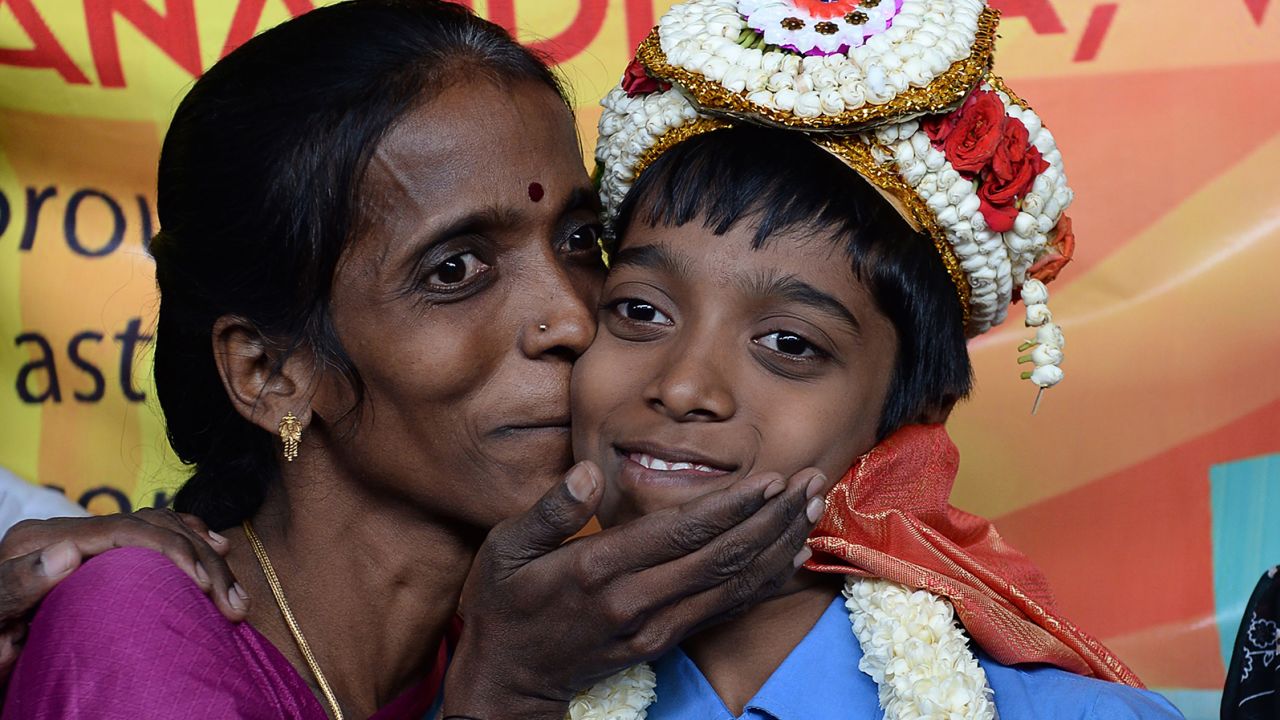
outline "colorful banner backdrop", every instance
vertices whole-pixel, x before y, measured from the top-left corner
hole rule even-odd
[[[1037,417],[1011,351],[1025,331],[1013,324],[971,344],[980,383],[975,397],[958,410],[951,424],[965,459],[956,504],[995,519],[1009,539],[1045,567],[1069,616],[1098,635],[1194,718],[1212,718],[1243,605],[1257,576],[1280,559],[1280,447],[1280,328],[1272,308],[1280,299],[1271,272],[1280,265],[1280,203],[1273,171],[1280,163],[1280,11],[1268,0],[1097,2],[1090,0],[991,0],[1004,13],[999,70],[1047,118],[1064,151],[1078,199],[1072,213],[1080,242],[1076,259],[1054,291],[1054,310],[1070,339],[1067,382],[1051,392]],[[184,471],[169,452],[148,376],[156,299],[145,243],[154,231],[155,166],[162,135],[178,99],[201,70],[262,29],[311,8],[306,0],[0,0],[0,377],[0,464],[102,513],[168,502]],[[585,148],[593,144],[598,99],[617,80],[634,46],[670,2],[645,0],[474,0],[472,7],[554,58],[575,90]]]

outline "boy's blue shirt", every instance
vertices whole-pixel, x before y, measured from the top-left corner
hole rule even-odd
[[[746,706],[742,715],[735,716],[725,706],[700,671],[682,650],[676,648],[653,664],[657,679],[657,701],[649,708],[648,720],[846,720],[853,718],[881,719],[877,686],[871,678],[857,668],[863,653],[852,631],[843,597],[837,597],[807,634]],[[1039,666],[1031,668],[1003,666],[980,652],[978,657],[993,690],[1000,720],[1036,720],[1115,719],[1168,720],[1183,718],[1170,703],[1158,694],[1081,676],[1051,667]]]

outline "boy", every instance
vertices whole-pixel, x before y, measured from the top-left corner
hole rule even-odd
[[[734,621],[703,631],[655,663],[611,678],[576,699],[571,718],[766,718],[879,717],[964,717],[1179,717],[1097,642],[1055,614],[1043,577],[986,523],[946,504],[958,457],[940,424],[972,385],[965,340],[999,323],[1019,290],[1037,336],[1026,377],[1043,390],[1060,380],[1061,336],[1047,309],[1044,285],[1070,256],[1070,224],[1061,215],[1070,198],[1056,147],[1033,113],[988,73],[996,17],[979,2],[828,3],[695,0],[675,6],[640,49],[622,84],[606,98],[597,157],[606,212],[614,236],[596,340],[576,365],[572,382],[575,456],[601,466],[606,488],[599,515],[605,526],[684,502],[752,472],[816,467],[839,481],[810,545],[816,554],[779,594]],[[942,62],[916,45],[938,36],[966,38],[959,50],[941,42]],[[846,46],[798,33],[803,26],[846,38]],[[835,22],[834,6],[861,7]],[[904,83],[882,72],[903,68]],[[918,54],[928,66],[903,64]]]

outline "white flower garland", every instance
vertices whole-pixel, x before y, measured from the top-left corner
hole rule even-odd
[[[885,720],[994,720],[997,716],[992,691],[963,631],[957,625],[952,604],[923,590],[912,590],[889,580],[848,577],[843,591],[853,630],[864,652],[858,667],[879,685],[879,705],[885,712]],[[568,720],[645,720],[649,706],[656,698],[654,673],[645,663],[613,675],[573,699],[567,716]]]
[[[1026,310],[1025,326],[1037,328],[1036,339],[1025,342],[1019,349],[1023,351],[1031,350],[1030,354],[1019,357],[1019,363],[1033,363],[1034,370],[1025,372],[1022,376],[1042,388],[1052,387],[1063,379],[1063,373],[1060,366],[1064,358],[1062,349],[1066,342],[1060,328],[1052,320],[1052,315],[1047,306],[1048,290],[1040,280],[1030,279],[1023,284],[1021,294]]]
[[[567,716],[568,720],[645,720],[648,708],[656,698],[656,677],[648,664],[642,663],[615,674],[576,696],[571,702]]]
[[[692,0],[674,5],[659,21],[661,47],[671,65],[699,74],[763,106],[804,118],[838,114],[870,104],[879,106],[912,87],[922,88],[969,54],[978,30],[978,18],[986,4],[981,0],[901,0],[900,10],[894,0],[883,0],[875,7],[861,11],[868,18],[855,45],[847,20],[826,20],[837,27],[837,34],[825,35],[806,30],[789,31],[778,23],[785,19],[803,20],[807,29],[815,20],[788,0]],[[751,41],[762,18],[768,21],[762,41],[772,44],[792,45],[796,41],[829,54],[802,55],[790,51],[757,47]],[[838,52],[840,45],[849,45],[847,52]]]
[[[996,717],[994,700],[984,672],[968,645],[968,639],[956,623],[954,610],[949,602],[922,590],[916,590],[882,579],[865,579],[849,577],[844,592],[853,627],[864,652],[859,668],[874,679],[879,687],[879,701],[887,720],[929,719],[950,720],[990,720]]]

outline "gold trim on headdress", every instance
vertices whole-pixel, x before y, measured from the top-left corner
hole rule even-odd
[[[653,77],[681,86],[703,112],[764,124],[819,133],[826,132],[851,133],[891,121],[897,122],[923,115],[943,112],[959,104],[991,69],[999,14],[997,10],[987,8],[979,16],[977,33],[969,55],[953,64],[924,87],[911,87],[882,104],[866,104],[859,108],[834,115],[803,117],[753,102],[745,94],[733,92],[697,72],[673,66],[661,48],[659,28],[655,27],[637,49],[636,56]]]

